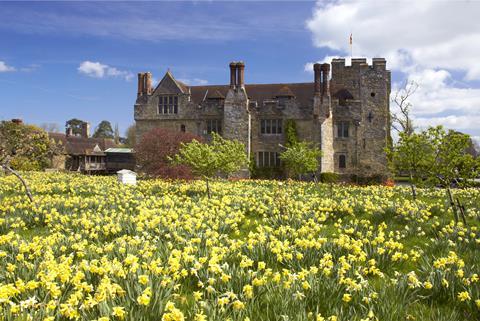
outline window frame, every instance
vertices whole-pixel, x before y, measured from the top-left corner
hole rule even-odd
[[[256,163],[257,167],[262,168],[279,168],[281,165],[280,153],[279,152],[271,151],[258,151],[256,154]]]
[[[344,139],[349,138],[349,129],[350,125],[348,121],[341,121],[336,124],[337,128],[336,138],[342,138]]]
[[[178,95],[159,95],[158,102],[157,110],[157,114],[169,115],[170,114],[178,114]]]
[[[338,157],[338,168],[342,170],[343,170],[347,168],[347,158],[346,154],[339,154]],[[342,160],[343,158],[343,162]],[[343,163],[343,167],[342,165]]]
[[[275,118],[269,119],[265,118],[260,120],[260,134],[263,135],[268,135],[275,136],[282,135],[283,133],[283,119],[279,118]]]
[[[222,130],[222,123],[221,119],[207,119],[206,122],[206,133],[210,135],[213,131],[214,132],[218,134],[221,134]]]

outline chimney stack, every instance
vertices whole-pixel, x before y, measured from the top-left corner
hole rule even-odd
[[[66,137],[74,136],[73,135],[73,131],[71,127],[67,127],[66,130]]]
[[[16,119],[12,119],[11,122],[17,125],[21,125],[23,124],[23,120],[22,119],[18,119],[18,118]]]
[[[321,81],[322,83],[321,74],[321,64],[317,63],[316,62],[313,66],[314,70],[314,93],[317,95],[321,93]]]
[[[322,89],[322,98],[323,96],[327,96],[330,94],[329,90],[329,82],[330,68],[330,64],[326,63],[325,63],[321,65],[321,69]]]
[[[236,85],[236,64],[235,62],[231,62],[229,66],[230,66],[230,87],[231,89],[235,89]]]
[[[152,88],[152,74],[150,72],[146,72],[148,73],[145,73],[145,86],[144,91],[147,95],[151,94]]]
[[[236,66],[237,66],[237,86],[240,88],[244,88],[244,72],[245,66],[244,62],[238,62]]]
[[[144,73],[138,73],[138,86],[137,97],[142,95],[144,91]]]
[[[81,124],[83,125],[82,126],[81,137],[88,138],[89,138],[90,134],[90,123],[86,122],[85,122]]]

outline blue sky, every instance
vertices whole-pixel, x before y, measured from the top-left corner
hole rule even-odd
[[[175,77],[191,84],[216,84],[228,82],[228,63],[233,60],[244,60],[246,64],[246,83],[255,83],[312,81],[311,63],[349,54],[348,38],[351,31],[354,36],[354,56],[386,56],[397,87],[403,79],[412,79],[422,83],[413,100],[418,126],[442,124],[480,137],[480,102],[480,67],[474,67],[480,53],[480,29],[472,12],[480,12],[479,3],[457,1],[454,8],[437,1],[417,1],[404,5],[405,1],[390,1],[383,6],[374,1],[353,1],[318,1],[276,2],[272,1],[256,2],[251,1],[225,2],[206,1],[182,2],[0,2],[0,119],[21,118],[30,123],[58,123],[62,131],[65,120],[75,117],[88,121],[94,126],[104,119],[118,124],[122,132],[133,122],[133,106],[136,95],[136,72],[151,71],[155,79],[160,79],[169,67]],[[448,28],[441,25],[442,19],[448,17]],[[457,33],[453,41],[450,28]]]

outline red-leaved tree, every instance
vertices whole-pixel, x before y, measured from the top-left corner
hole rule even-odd
[[[135,147],[137,164],[144,173],[153,176],[163,178],[190,179],[194,177],[188,166],[182,165],[174,165],[167,159],[178,153],[181,143],[188,143],[195,139],[201,142],[201,138],[193,134],[161,128],[155,128],[145,133]]]

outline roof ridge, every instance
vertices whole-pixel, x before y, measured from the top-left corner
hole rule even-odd
[[[246,83],[245,86],[253,86],[272,85],[299,85],[314,84],[314,82],[295,82],[291,83],[256,83],[250,84]],[[212,87],[228,87],[231,85],[227,84],[220,84],[216,85],[202,85],[188,86],[191,88]]]

